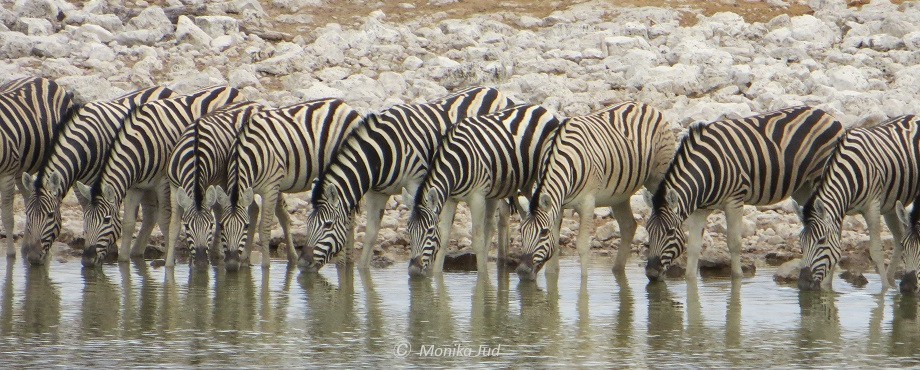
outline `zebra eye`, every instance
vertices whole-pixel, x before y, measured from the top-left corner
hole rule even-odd
[[[545,228],[544,228],[542,229],[541,229],[539,234],[541,238],[542,237],[545,237],[549,235],[549,229]]]
[[[323,225],[324,228],[329,229],[332,227],[332,221],[326,221]]]
[[[103,221],[107,223],[111,222],[112,218],[112,216],[104,216],[103,219]]]
[[[827,241],[826,237],[822,237],[817,240],[817,244],[821,244],[822,245],[827,243]]]
[[[434,234],[436,230],[435,227],[430,227],[427,232],[430,234]]]

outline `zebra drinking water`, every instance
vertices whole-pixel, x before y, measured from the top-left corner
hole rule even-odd
[[[456,123],[468,117],[487,114],[514,104],[496,89],[477,87],[461,91],[431,103],[414,105],[397,105],[380,113],[367,116],[361,126],[343,144],[328,168],[320,175],[312,192],[313,209],[307,219],[307,244],[298,263],[301,268],[315,271],[327,263],[346,246],[351,246],[353,222],[361,199],[366,199],[367,221],[363,250],[358,265],[360,269],[370,267],[374,241],[378,233],[385,204],[391,195],[400,193],[403,188],[413,193],[423,179],[433,153],[440,143],[442,135]]]
[[[543,107],[531,105],[521,105],[483,116],[470,117],[458,123],[446,133],[416,194],[408,224],[412,254],[409,267],[410,276],[428,275],[431,258],[436,252],[435,267],[442,266],[446,252],[442,246],[441,238],[449,239],[457,199],[466,201],[470,208],[472,224],[472,248],[477,257],[477,269],[481,273],[486,271],[493,213],[500,200],[514,196],[522,189],[531,186],[538,177],[537,170],[547,153],[561,122]],[[499,259],[507,257],[507,237],[499,236]],[[499,232],[507,233],[507,215],[502,215]],[[449,212],[446,218],[441,217],[445,209]],[[439,226],[438,219],[444,220]]]
[[[858,213],[862,215],[868,227],[870,256],[882,280],[883,289],[894,283],[894,272],[901,261],[902,243],[904,231],[897,215],[899,210],[903,211],[901,204],[913,201],[920,193],[920,118],[913,116],[901,116],[868,128],[855,128],[848,131],[829,160],[817,190],[800,213],[804,226],[800,236],[801,247],[803,252],[803,264],[798,282],[800,289],[807,290],[830,289],[834,268],[841,255],[840,238],[844,215]],[[883,216],[895,240],[891,264],[886,271],[881,235],[881,220]]]
[[[628,102],[612,106],[587,116],[573,117],[565,121],[553,143],[539,179],[529,200],[522,200],[521,231],[524,254],[517,271],[521,279],[534,280],[538,271],[549,261],[547,273],[558,272],[558,254],[556,250],[563,207],[575,208],[580,217],[576,248],[581,258],[582,274],[586,274],[590,255],[590,237],[594,228],[594,208],[600,206],[610,206],[621,230],[621,239],[613,270],[622,271],[630,253],[636,225],[629,199],[642,185],[653,192],[663,177],[676,149],[676,137],[669,124],[658,110],[641,103]]]
[[[169,235],[179,235],[181,225],[185,233],[186,246],[190,251],[193,261],[199,265],[208,265],[209,248],[212,259],[216,254],[216,244],[213,237],[218,234],[215,219],[220,217],[221,209],[214,207],[217,201],[217,192],[214,186],[226,186],[227,170],[231,149],[238,135],[249,122],[253,115],[265,109],[262,105],[248,101],[228,105],[218,109],[200,118],[187,127],[176,145],[170,158],[167,175],[170,182],[173,203]],[[174,251],[177,237],[167,240],[166,266],[174,266]]]
[[[23,194],[28,191],[19,180],[23,173],[35,173],[51,151],[55,134],[61,122],[74,112],[72,97],[53,81],[41,78],[21,78],[0,85],[0,163],[0,217],[6,237],[6,249],[8,257],[14,257],[16,253],[14,246],[14,223],[13,204],[14,188],[18,186]]]
[[[732,277],[742,277],[741,260],[741,228],[743,205],[770,205],[791,196],[802,201],[811,195],[814,180],[820,176],[838,138],[844,133],[843,126],[830,115],[819,109],[803,106],[799,106],[745,118],[692,125],[680,144],[662,182],[652,197],[647,197],[653,211],[646,226],[649,233],[649,246],[646,274],[650,280],[662,279],[665,271],[684,251],[685,245],[689,246],[686,277],[696,278],[704,228],[711,211],[718,208],[724,209],[727,226],[727,242],[731,257]],[[683,222],[687,224],[688,235],[684,233]]]
[[[290,234],[290,218],[282,193],[296,193],[308,190],[317,176],[328,164],[344,139],[360,124],[361,115],[340,99],[320,99],[277,109],[267,110],[254,114],[249,124],[241,132],[231,152],[227,178],[227,192],[220,185],[216,189],[217,201],[221,209],[219,240],[225,255],[225,268],[232,270],[248,260],[252,247],[255,228],[258,221],[260,242],[262,249],[262,266],[267,267],[270,263],[269,253],[270,223],[272,211],[277,216],[285,237],[288,261],[293,265],[298,260]],[[261,214],[253,202],[256,193],[262,197]]]
[[[25,189],[25,212],[27,221],[22,242],[23,255],[34,265],[43,264],[51,245],[60,233],[61,223],[61,202],[76,180],[92,184],[102,172],[103,159],[110,148],[127,115],[138,106],[149,101],[167,98],[173,93],[170,89],[163,87],[154,87],[133,92],[109,101],[91,102],[77,108],[75,112],[58,130],[51,153],[44,161],[35,175],[24,173],[22,179]],[[145,224],[153,220],[144,219]]]
[[[210,87],[185,95],[149,102],[139,107],[130,114],[116,138],[108,155],[104,161],[104,169],[98,180],[90,185],[76,182],[77,196],[85,211],[84,228],[85,245],[82,262],[87,267],[96,265],[106,256],[109,247],[113,247],[120,236],[121,240],[118,256],[119,261],[127,261],[129,256],[142,256],[150,233],[149,229],[141,229],[133,247],[129,249],[136,221],[136,210],[143,197],[155,197],[159,209],[153,214],[144,214],[145,219],[155,217],[167,241],[175,235],[169,235],[170,199],[170,188],[166,173],[166,168],[174,147],[184,129],[198,118],[237,99],[239,91],[229,87]],[[124,217],[117,211],[124,203]]]

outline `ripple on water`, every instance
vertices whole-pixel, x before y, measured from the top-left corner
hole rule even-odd
[[[256,268],[228,274],[219,269],[192,271],[181,265],[171,273],[142,264],[104,266],[96,270],[83,270],[78,262],[53,263],[49,268],[32,269],[16,262],[0,264],[0,346],[2,367],[66,366],[71,367],[162,366],[302,366],[306,364],[328,367],[431,365],[489,368],[532,365],[646,367],[697,367],[920,366],[920,326],[917,322],[917,300],[891,291],[881,294],[877,275],[864,288],[855,288],[842,281],[835,282],[836,293],[806,293],[772,282],[772,269],[761,269],[756,276],[733,282],[727,279],[703,279],[693,285],[679,279],[650,285],[638,264],[632,264],[623,276],[609,273],[609,261],[597,261],[586,280],[581,278],[577,260],[566,259],[558,280],[520,283],[515,275],[497,277],[494,268],[487,278],[474,273],[448,273],[443,279],[409,280],[403,265],[363,272],[327,268],[318,275],[303,275],[278,264],[268,271]],[[498,349],[494,356],[475,356],[481,348],[486,351]],[[396,353],[400,345],[412,350],[405,357]]]

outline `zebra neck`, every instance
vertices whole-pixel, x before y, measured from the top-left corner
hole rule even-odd
[[[850,198],[842,192],[828,191],[823,191],[821,190],[815,196],[815,198],[812,202],[820,201],[823,208],[826,219],[831,220],[838,231],[842,225],[843,218],[845,217],[846,212],[850,207]]]

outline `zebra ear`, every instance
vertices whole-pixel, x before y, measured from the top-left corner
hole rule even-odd
[[[666,200],[669,208],[672,212],[677,213],[678,205],[680,201],[679,195],[676,190],[672,189],[668,189],[666,195]]]
[[[647,189],[643,189],[643,197],[648,207],[654,210],[654,204],[653,200],[654,194],[653,196],[652,192]]]
[[[245,208],[252,204],[254,199],[254,193],[253,188],[249,187],[241,192],[238,201],[238,206]]]
[[[85,207],[90,204],[91,198],[91,188],[81,182],[77,181],[75,184],[76,191],[74,192],[81,206]]]
[[[60,195],[63,193],[63,189],[62,180],[60,176],[57,172],[51,172],[46,175],[44,187],[56,195]]]
[[[539,196],[539,201],[538,205],[540,209],[545,210],[549,209],[551,202],[550,196],[544,193]]]
[[[221,207],[225,210],[229,209],[231,205],[230,200],[228,195],[221,186],[213,187],[217,202]]]
[[[35,192],[35,188],[34,184],[35,180],[35,176],[32,175],[25,171],[22,176],[23,189],[26,193],[27,196]]]
[[[905,228],[908,231],[912,226],[910,222],[909,214],[901,201],[897,201],[895,208],[897,216],[899,220]]]
[[[517,201],[515,204],[518,213],[521,219],[522,220],[526,219],[528,215],[529,205],[529,199],[525,196],[521,195],[517,197]]]
[[[433,207],[437,202],[437,195],[435,191],[428,191],[425,197],[425,205],[429,207]]]
[[[114,202],[116,198],[116,192],[114,188],[110,185],[108,184],[103,184],[102,187],[102,194],[103,196],[107,201]]]
[[[213,185],[208,187],[205,193],[204,201],[203,205],[205,209],[210,209],[216,204],[217,200],[217,193],[215,188]]]
[[[824,218],[826,215],[826,211],[822,201],[816,197],[814,200],[812,205],[813,213],[816,217],[820,218]]]
[[[408,189],[404,188],[402,190],[402,201],[403,205],[411,209],[414,205],[415,201],[414,196],[410,193]]]
[[[325,202],[334,208],[339,208],[341,203],[339,197],[338,192],[332,187],[327,186],[322,190],[324,190],[323,195]]]
[[[184,210],[189,210],[193,207],[194,203],[187,191],[184,188],[180,187],[177,190],[176,197],[178,206]]]

